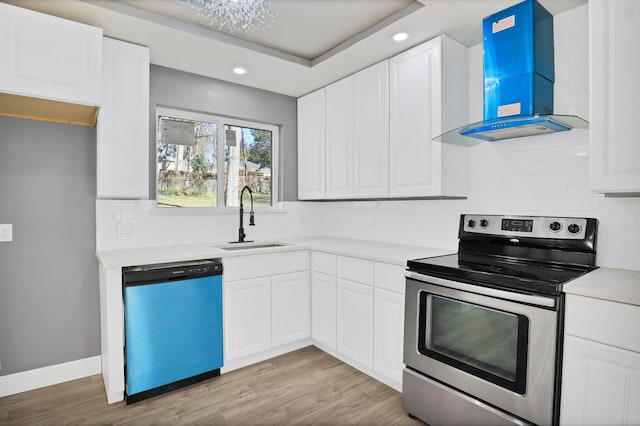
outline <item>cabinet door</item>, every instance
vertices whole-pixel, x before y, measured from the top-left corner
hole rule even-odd
[[[3,59],[0,63],[0,91],[15,94],[89,105],[100,105],[100,99],[102,47],[102,29],[17,7],[0,3],[0,55]]]
[[[389,61],[385,60],[354,75],[354,192],[356,198],[381,197],[389,195]]]
[[[353,158],[354,136],[354,79],[352,75],[326,87],[326,194],[327,198],[353,198]]]
[[[271,280],[272,290],[272,346],[276,346],[281,345],[305,338],[310,336],[310,281],[308,272],[293,273],[273,276]]]
[[[111,39],[105,38],[103,49],[103,104],[99,115],[97,129],[97,197],[104,199],[149,199],[149,48]]]
[[[560,424],[573,425],[629,425],[640,424],[640,353],[629,351],[571,336],[565,336]]]
[[[636,125],[637,115],[637,103],[640,96],[640,85],[638,77],[640,72],[640,4],[637,0],[593,0],[589,2],[590,40],[590,162],[590,186],[593,191],[605,193],[640,193],[640,146],[638,142]]]
[[[404,309],[404,295],[379,289],[375,289],[375,296],[374,351],[374,369],[378,372],[398,383],[402,382],[403,360]]]
[[[337,279],[337,350],[341,353],[367,368],[373,368],[373,287],[345,280]]]
[[[432,138],[441,133],[442,114],[441,71],[441,39],[439,38],[418,46],[390,59],[390,195],[395,197],[440,195],[441,144],[432,142]]]
[[[334,350],[336,347],[336,277],[316,272],[312,272],[312,281],[311,285],[312,289],[311,301],[312,307],[312,337],[319,342],[328,346]]]
[[[325,184],[325,89],[323,88],[298,99],[297,105],[298,109],[298,195],[299,199],[320,199],[326,196]]]
[[[248,280],[231,282],[224,282],[224,319],[225,359],[230,360],[270,349],[271,345],[271,277],[265,277]]]

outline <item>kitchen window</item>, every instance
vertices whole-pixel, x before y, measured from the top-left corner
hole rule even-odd
[[[277,142],[279,138],[278,126],[270,125],[206,114],[157,107],[157,170],[156,191],[158,207],[221,208],[239,206],[239,196],[244,185],[251,187],[255,206],[273,206],[277,198]]]

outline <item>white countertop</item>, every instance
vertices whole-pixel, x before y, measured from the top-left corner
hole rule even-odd
[[[219,247],[229,245],[224,243],[197,244],[137,248],[99,251],[95,254],[103,268],[111,268],[199,259],[218,258],[255,254],[281,252],[300,250],[314,250],[330,252],[338,255],[353,256],[381,262],[403,265],[410,259],[435,256],[453,253],[456,250],[450,250],[372,241],[347,239],[327,237],[311,237],[307,238],[287,239],[275,241],[261,241],[256,244],[277,242],[285,245],[278,247],[237,250],[225,250]]]
[[[600,268],[591,272],[564,285],[563,289],[565,293],[578,295],[635,305],[640,306],[640,271],[606,268]]]

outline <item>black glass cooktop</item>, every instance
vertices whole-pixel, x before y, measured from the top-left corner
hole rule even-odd
[[[407,264],[410,270],[427,275],[452,280],[489,287],[519,291],[525,293],[529,293],[559,295],[562,291],[562,285],[596,268],[589,266],[572,266],[533,262],[520,259],[506,258],[499,258],[491,256],[453,254],[442,256],[410,260]]]

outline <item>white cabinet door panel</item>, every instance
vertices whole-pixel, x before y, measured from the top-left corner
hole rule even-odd
[[[311,199],[321,199],[326,196],[325,167],[326,162],[325,151],[325,89],[323,88],[298,99],[297,105],[298,109],[298,196],[300,200]]]
[[[336,277],[317,272],[312,272],[312,293],[311,297],[312,311],[312,337],[319,342],[324,344],[333,349],[336,349]]]
[[[640,3],[636,0],[593,0],[589,2],[590,80],[590,153],[590,186],[593,191],[605,193],[640,193],[640,146],[638,142],[636,126],[637,114],[637,103],[640,96],[640,54]]]
[[[357,198],[380,197],[388,196],[389,192],[389,61],[385,60],[354,75],[354,162],[353,166],[354,178],[354,193]]]
[[[103,52],[103,104],[99,114],[97,126],[97,199],[149,199],[149,73],[150,55],[149,48],[104,37]]]
[[[374,369],[378,372],[398,383],[402,382],[403,360],[404,309],[404,295],[379,289],[375,289],[374,357]]]
[[[224,283],[224,301],[225,359],[229,360],[268,350],[271,346],[271,277],[265,277],[248,280]]]
[[[278,346],[308,337],[310,334],[310,285],[309,272],[299,272],[288,274],[278,275],[271,277],[272,305],[272,346]]]
[[[88,105],[100,105],[101,89],[102,29],[17,7],[0,3],[0,53],[4,59],[0,63],[0,91],[15,94]]]
[[[325,87],[326,101],[326,198],[353,198],[353,158],[354,136],[354,78],[351,76]]]
[[[564,425],[640,425],[640,354],[584,339],[565,335],[563,371],[563,388],[561,400],[561,414],[560,423]]]
[[[337,348],[339,352],[368,368],[373,368],[373,287],[341,279],[337,279]]]

